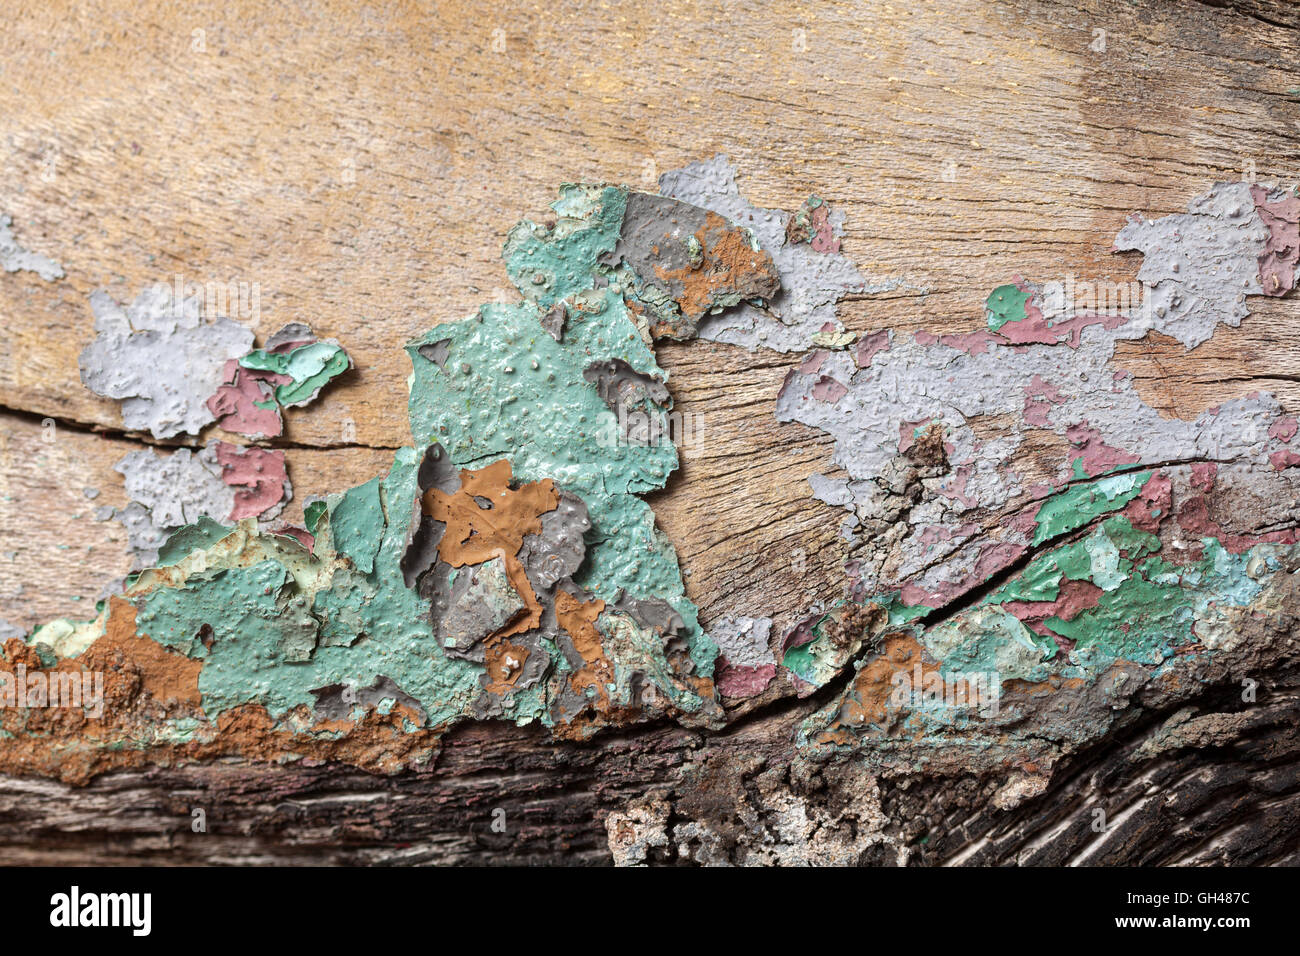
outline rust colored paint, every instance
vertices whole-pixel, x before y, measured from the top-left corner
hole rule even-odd
[[[733,226],[721,216],[709,211],[705,224],[694,235],[699,247],[699,260],[679,269],[671,270],[656,266],[656,274],[661,280],[681,283],[682,291],[677,301],[683,314],[695,322],[712,309],[722,294],[740,293],[743,298],[768,298],[780,288],[780,280],[770,255],[753,247],[748,232]],[[659,328],[652,328],[652,334],[661,335]]]
[[[422,499],[423,513],[447,525],[438,547],[439,556],[451,566],[457,568],[478,564],[496,557],[502,558],[511,584],[526,604],[526,611],[494,636],[505,637],[535,629],[541,621],[542,608],[517,555],[527,535],[542,533],[541,516],[555,509],[560,499],[550,478],[524,484],[511,490],[512,470],[510,462],[504,459],[476,471],[464,470],[460,472],[461,486],[453,495],[434,487],[427,490]]]
[[[153,641],[138,635],[136,629],[136,607],[125,599],[115,596],[109,600],[110,610],[105,635],[94,642],[77,661],[64,661],[63,664],[76,664],[89,670],[103,670],[106,674],[121,673],[127,661],[138,676],[140,689],[162,705],[179,704],[197,708],[200,704],[199,675],[203,662],[170,650]]]
[[[924,659],[922,646],[913,635],[904,631],[885,635],[881,641],[879,654],[870,659],[858,672],[853,682],[853,689],[844,702],[837,718],[823,734],[818,743],[837,743],[852,739],[861,733],[861,728],[869,724],[885,730],[891,722],[890,697],[893,691],[893,679],[896,672],[910,670],[919,665],[923,676],[938,671],[938,665]],[[850,735],[848,728],[855,728]]]
[[[585,603],[565,591],[556,591],[555,600],[556,617],[560,625],[572,640],[575,648],[583,659],[585,665],[571,676],[570,683],[575,691],[582,693],[593,687],[602,704],[608,704],[609,697],[606,685],[614,680],[613,668],[604,653],[600,632],[596,627],[596,620],[604,610],[606,604],[597,598]]]

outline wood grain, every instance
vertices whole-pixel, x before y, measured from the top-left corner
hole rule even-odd
[[[102,287],[122,302],[155,281],[248,282],[260,288],[259,336],[295,320],[344,343],[358,367],[309,408],[290,411],[283,440],[298,497],[351,486],[379,472],[407,435],[405,342],[421,330],[512,294],[497,253],[517,219],[541,216],[561,181],[606,180],[651,188],[657,173],[725,151],[741,172],[741,192],[758,205],[792,209],[813,191],[848,213],[843,250],[871,280],[900,279],[899,289],[843,303],[848,328],[961,332],[979,327],[987,291],[1013,277],[1132,280],[1141,259],[1107,251],[1129,212],[1172,214],[1216,180],[1300,181],[1300,12],[1282,1],[1192,3],[1152,0],[874,2],[610,4],[591,0],[371,4],[212,2],[147,7],[131,0],[56,1],[10,11],[0,34],[0,205],[24,247],[60,260],[68,276],[49,284],[26,272],[0,277],[0,617],[25,628],[58,616],[85,617],[103,586],[128,568],[120,526],[91,519],[95,506],[126,504],[114,462],[147,438],[122,432],[119,407],[81,387],[76,356],[92,336],[88,294]],[[701,426],[667,489],[650,497],[661,527],[675,543],[705,626],[726,614],[773,615],[779,628],[843,591],[839,512],[810,499],[805,476],[829,462],[828,436],[772,418],[777,387],[795,358],[697,342],[659,347],[677,405]],[[25,812],[62,834],[68,857],[198,860],[401,861],[403,854],[375,848],[400,837],[422,843],[411,859],[469,860],[485,846],[477,816],[421,778],[381,786],[421,791],[417,826],[356,810],[349,796],[381,787],[372,777],[273,770],[234,766],[112,777],[70,809],[61,786],[6,780],[0,790],[1,840],[14,855]],[[1189,418],[1231,397],[1271,390],[1292,414],[1300,409],[1300,332],[1293,300],[1255,301],[1253,315],[1191,352],[1158,334],[1120,347],[1113,364],[1132,371],[1141,396],[1167,416]],[[683,731],[641,737],[642,770],[619,776],[630,755],[621,736],[591,748],[546,749],[522,731],[463,729],[449,743],[477,808],[495,784],[482,768],[506,765],[536,783],[555,758],[564,768],[553,781],[517,791],[561,806],[599,775],[619,800],[665,778],[696,743]],[[500,859],[604,858],[599,824],[608,806],[593,796]],[[216,787],[254,827],[185,851],[169,822],[189,788]],[[968,843],[1004,827],[988,858],[1006,862],[1036,830],[1022,819],[971,828]],[[289,808],[304,794],[354,807],[337,827]],[[1039,435],[1023,444],[1025,474],[1056,463],[1063,449]],[[131,806],[127,824],[95,824],[97,801]],[[1161,859],[1191,859],[1201,846],[1193,832]],[[1061,813],[1071,803],[1068,773],[1047,798]],[[1293,835],[1258,857],[1295,860]],[[1295,810],[1289,797],[1251,803],[1259,813]],[[1139,842],[1119,863],[1158,857]],[[737,732],[738,749],[753,747],[752,728]]]
[[[325,467],[307,450],[348,444],[350,419],[359,445],[387,449],[407,442],[405,340],[508,292],[497,250],[516,219],[541,214],[559,181],[595,178],[649,185],[656,173],[725,150],[742,172],[741,188],[755,203],[789,209],[814,190],[849,214],[844,249],[871,279],[902,278],[906,289],[845,303],[851,329],[974,329],[986,291],[1012,276],[1131,279],[1139,260],[1106,252],[1128,212],[1173,213],[1214,180],[1238,178],[1252,161],[1260,179],[1300,179],[1295,133],[1300,111],[1292,85],[1300,49],[1286,6],[1019,2],[613,5],[594,3],[295,4],[201,3],[149,10],[124,2],[27,5],[0,32],[0,201],[27,247],[60,259],[68,278],[50,285],[27,273],[0,276],[0,401],[13,447],[45,416],[67,424],[74,470],[34,479],[31,461],[7,452],[0,466],[17,495],[0,522],[14,566],[48,567],[47,583],[4,613],[20,625],[71,613],[121,567],[112,529],[85,526],[85,509],[59,486],[121,489],[109,455],[83,454],[90,429],[120,430],[119,408],[80,386],[76,356],[92,335],[87,294],[103,287],[122,301],[154,281],[244,281],[260,286],[262,335],[293,319],[342,340],[359,369],[310,408],[291,411],[285,440],[296,487],[319,491],[317,473],[343,487],[370,477],[382,455],[339,454]],[[825,437],[771,420],[774,391],[789,360],[700,342],[661,350],[679,406],[700,416],[707,436],[653,505],[680,552],[706,621],[729,612],[776,614],[780,624],[816,600],[838,597],[840,553],[831,510],[809,499],[803,480],[829,453]],[[1154,336],[1120,350],[1146,399],[1167,414],[1187,417],[1228,398],[1266,387],[1293,410],[1300,406],[1300,344],[1288,302],[1273,302],[1191,354]],[[798,546],[811,556],[802,579],[771,558]],[[76,562],[43,540],[82,549]]]

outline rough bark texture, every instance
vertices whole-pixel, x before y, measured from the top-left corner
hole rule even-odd
[[[285,448],[298,495],[284,517],[298,522],[304,495],[341,489],[381,472],[407,436],[405,341],[434,322],[462,316],[506,285],[497,253],[507,228],[566,180],[652,181],[659,172],[727,151],[755,204],[790,209],[813,191],[847,212],[843,250],[872,280],[899,279],[896,290],[845,301],[840,313],[848,329],[966,333],[983,326],[983,298],[1012,275],[1133,277],[1139,261],[1106,252],[1128,213],[1173,214],[1215,180],[1300,178],[1296,144],[1300,17],[1288,3],[963,2],[935,4],[728,5],[725,14],[691,5],[395,4],[391,9],[210,4],[143,16],[131,2],[26,9],[0,30],[0,207],[26,248],[60,259],[67,280],[0,274],[0,617],[22,627],[73,616],[128,567],[120,526],[90,520],[95,505],[126,503],[114,462],[152,438],[123,432],[118,407],[81,387],[76,356],[91,336],[87,294],[105,287],[119,300],[172,275],[260,284],[263,333],[298,318],[345,343],[360,369],[309,409],[289,412]],[[977,768],[954,756],[915,770],[905,758],[800,754],[793,743],[799,723],[846,691],[850,671],[802,701],[788,681],[733,713],[721,732],[640,723],[575,744],[494,722],[453,727],[430,768],[385,777],[314,759],[280,765],[240,756],[105,774],[78,788],[34,776],[0,777],[0,858],[9,863],[502,863],[1229,864],[1300,863],[1300,674],[1295,667],[1297,595],[1285,586],[1273,621],[1189,688],[1143,686],[1081,747],[1016,739],[1013,760]],[[727,615],[763,613],[782,630],[844,594],[839,512],[809,497],[805,478],[827,464],[834,441],[821,431],[772,418],[790,358],[698,341],[657,347],[679,411],[705,416],[710,440],[688,450],[666,490],[649,498],[707,627]],[[1267,389],[1293,416],[1300,407],[1300,346],[1293,299],[1258,299],[1240,328],[1221,327],[1194,352],[1159,332],[1116,347],[1142,398],[1170,419],[1188,419],[1229,400]],[[1225,504],[1243,535],[1295,524],[1295,503]],[[1049,473],[1064,445],[1033,437],[1019,453]],[[1257,702],[1242,702],[1242,678],[1258,683]],[[864,625],[857,633],[871,650],[883,635]],[[992,583],[935,618],[970,606]],[[194,809],[204,810],[207,832],[193,832]]]

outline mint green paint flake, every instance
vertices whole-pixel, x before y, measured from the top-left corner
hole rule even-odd
[[[1263,587],[1247,573],[1255,553],[1267,553],[1275,547],[1262,544],[1241,555],[1230,554],[1216,539],[1202,538],[1204,552],[1200,561],[1188,566],[1171,565],[1158,555],[1136,562],[1120,584],[1101,594],[1097,607],[1084,609],[1068,622],[1052,616],[1043,623],[1052,631],[1077,642],[1078,649],[1100,660],[1124,659],[1156,665],[1173,655],[1175,648],[1195,641],[1194,622],[1205,617],[1211,605],[1222,607],[1248,607]]]
[[[922,639],[927,652],[933,660],[940,662],[944,672],[971,673],[996,673],[1001,681],[1009,680],[1042,681],[1048,677],[1052,669],[1048,662],[1058,651],[1051,640],[1031,632],[1013,615],[995,606],[984,606],[975,608],[926,630]]]
[[[1026,306],[1031,293],[1023,291],[1012,283],[995,288],[988,297],[985,304],[988,326],[991,331],[996,332],[1009,321],[1022,321],[1027,317]]]
[[[275,399],[282,406],[289,407],[307,402],[327,383],[351,367],[351,361],[341,346],[332,342],[316,342],[284,352],[268,352],[264,350],[255,350],[239,360],[241,365],[250,369],[270,372],[289,377],[292,381],[275,387]]]
[[[342,494],[330,508],[330,524],[335,549],[348,556],[359,571],[368,575],[372,570],[385,522],[384,510],[380,498],[380,480],[375,478]]]
[[[231,533],[234,529],[202,515],[197,522],[183,527],[171,534],[159,550],[159,556],[155,566],[164,567],[174,565],[195,550],[205,550]]]
[[[1036,516],[1036,529],[1031,543],[1036,546],[1046,541],[1084,526],[1103,514],[1123,507],[1138,495],[1152,473],[1148,471],[1137,473],[1126,473],[1105,477],[1095,481],[1073,485],[1064,491],[1046,499],[1041,505]]]

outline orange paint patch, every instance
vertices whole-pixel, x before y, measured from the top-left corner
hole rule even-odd
[[[603,705],[608,706],[609,699],[606,685],[614,681],[614,668],[604,654],[601,634],[594,624],[606,606],[599,598],[585,604],[565,591],[557,590],[555,596],[556,617],[560,625],[571,638],[575,648],[584,660],[585,665],[571,676],[570,683],[574,690],[580,693],[593,686]]]
[[[765,298],[774,295],[780,288],[779,276],[769,253],[751,248],[746,230],[730,226],[727,220],[713,212],[708,212],[705,224],[694,234],[702,251],[701,263],[673,270],[656,267],[656,274],[660,280],[680,283],[683,289],[677,301],[683,315],[693,319],[699,319],[716,304],[721,295],[737,293],[744,298]],[[650,330],[655,335],[670,331],[656,326]]]
[[[831,732],[843,726],[858,728],[871,724],[884,727],[890,720],[890,698],[894,690],[893,676],[901,670],[910,671],[920,663],[922,676],[938,671],[938,665],[924,661],[920,643],[908,633],[896,633],[885,637],[882,642],[881,653],[858,671],[853,684],[853,694],[844,704],[836,721],[832,726]]]
[[[494,636],[503,637],[532,630],[540,624],[542,608],[517,555],[526,535],[541,533],[541,516],[557,508],[559,496],[550,479],[525,484],[511,490],[512,469],[508,460],[503,459],[476,471],[461,470],[461,488],[451,495],[433,487],[422,498],[423,513],[447,525],[438,548],[439,556],[454,568],[479,564],[498,556],[503,559],[509,581],[526,605],[525,611]]]

